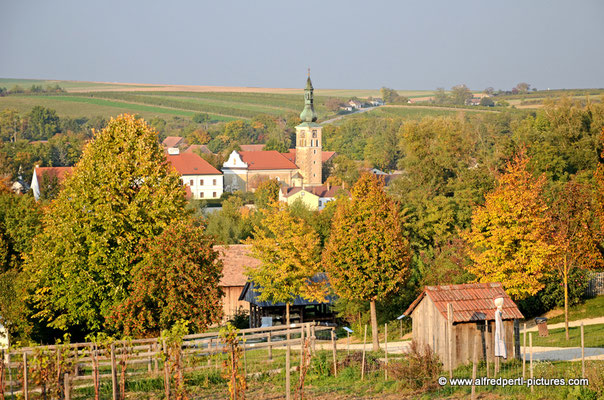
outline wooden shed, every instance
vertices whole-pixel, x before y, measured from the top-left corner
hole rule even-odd
[[[517,306],[505,292],[501,283],[478,283],[474,284],[427,286],[416,300],[406,310],[405,315],[412,317],[412,336],[417,343],[429,345],[438,356],[446,370],[449,366],[449,345],[451,349],[451,364],[453,368],[472,360],[475,335],[479,335],[481,348],[478,355],[479,360],[485,359],[488,350],[490,361],[494,360],[493,345],[495,325],[494,320],[496,308],[493,299],[500,297],[504,298],[503,309],[503,323],[507,358],[520,357],[519,320],[524,318]]]

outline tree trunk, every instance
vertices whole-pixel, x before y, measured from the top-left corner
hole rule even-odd
[[[371,300],[370,303],[371,324],[372,328],[372,350],[375,351],[379,351],[378,325],[377,320],[376,309],[375,304],[375,300]]]
[[[565,336],[567,341],[569,340],[569,336],[568,315],[568,273],[569,275],[568,266],[567,255],[565,255],[564,260],[564,277],[563,275],[564,283],[564,302],[565,324]]]

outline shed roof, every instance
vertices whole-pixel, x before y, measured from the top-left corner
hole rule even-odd
[[[260,261],[252,256],[251,251],[251,245],[237,244],[227,246],[217,245],[213,248],[220,253],[220,258],[223,263],[223,275],[218,286],[225,287],[239,286],[243,287],[246,283],[247,279],[245,272],[245,267],[256,267],[260,265]]]
[[[255,287],[253,281],[248,281],[245,285],[238,300],[241,301],[247,301],[260,307],[274,307],[285,306],[285,303],[273,303],[269,301],[262,301],[258,299],[259,293],[259,288]],[[325,302],[309,301],[299,296],[294,299],[292,306],[298,306],[314,305],[325,304],[333,304],[335,300],[335,296],[331,295],[328,295]],[[325,274],[317,274],[311,280],[315,282],[319,282],[327,279]]]
[[[42,185],[45,178],[56,178],[58,182],[62,182],[68,174],[72,172],[73,167],[35,167],[34,172],[38,181],[38,185]]]
[[[182,144],[183,140],[184,140],[183,137],[175,136],[168,136],[163,140],[162,145],[167,148],[176,147],[181,144]]]
[[[522,314],[516,305],[506,293],[500,282],[494,283],[479,283],[454,285],[426,286],[424,290],[420,295],[409,307],[404,314],[409,316],[413,312],[425,296],[428,296],[434,303],[439,312],[447,319],[447,304],[451,303],[453,308],[453,323],[465,322],[469,322],[481,320],[494,320],[494,313],[496,308],[493,302],[495,298],[504,297],[503,312],[503,319],[519,319],[524,318]]]

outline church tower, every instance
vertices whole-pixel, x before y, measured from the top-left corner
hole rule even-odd
[[[320,186],[322,183],[322,126],[316,123],[317,115],[314,109],[313,100],[313,88],[310,77],[310,69],[309,71],[304,95],[305,101],[304,108],[300,116],[302,123],[296,127],[296,153],[295,162],[303,179],[303,186]]]

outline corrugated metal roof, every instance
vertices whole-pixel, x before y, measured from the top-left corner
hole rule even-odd
[[[405,315],[410,315],[426,295],[432,300],[440,313],[447,319],[447,304],[451,303],[453,307],[453,320],[455,323],[460,322],[468,322],[482,320],[494,320],[494,313],[496,308],[493,302],[495,298],[504,297],[503,312],[503,319],[520,319],[524,318],[517,306],[505,292],[501,283],[476,283],[474,284],[448,285],[434,286],[426,286],[423,292],[409,307],[405,312]]]

